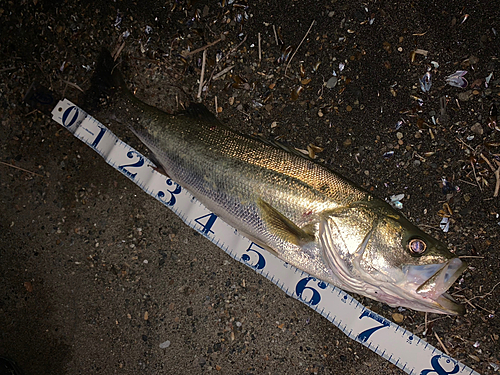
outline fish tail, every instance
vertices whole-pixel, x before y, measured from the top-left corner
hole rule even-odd
[[[91,79],[91,85],[85,94],[84,99],[85,108],[90,111],[96,111],[106,106],[110,106],[115,102],[121,99],[126,101],[127,105],[136,107],[142,111],[146,111],[150,113],[164,112],[140,100],[129,90],[125,81],[118,67],[119,64],[115,61],[110,52],[105,48],[103,48],[99,57],[94,74]]]
[[[86,92],[84,98],[84,106],[89,110],[96,110],[106,104],[108,98],[112,97],[117,90],[127,90],[125,82],[120,72],[117,68],[117,64],[109,51],[105,48],[103,48],[99,56],[95,71],[91,79],[91,86]]]

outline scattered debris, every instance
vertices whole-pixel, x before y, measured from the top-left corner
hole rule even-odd
[[[464,77],[466,73],[467,75],[467,71],[464,71],[460,70],[446,77],[445,78],[446,83],[451,86],[456,87],[462,88],[466,88],[468,84],[468,82]]]
[[[432,84],[431,72],[426,72],[422,78],[421,77],[420,82],[421,90],[424,92],[429,92],[431,88]]]
[[[388,200],[386,198],[386,200],[389,204],[397,209],[401,209],[403,208],[403,204],[400,202],[405,196],[405,194],[396,194],[398,195],[394,195],[390,196]]]
[[[440,227],[443,232],[447,233],[449,230],[450,222],[448,217],[443,217],[440,223]]]
[[[161,349],[165,349],[169,347],[171,344],[172,343],[168,340],[165,341],[159,344],[159,346]]]
[[[335,77],[331,77],[326,83],[325,86],[330,89],[334,88],[337,84],[338,82],[338,78],[334,76]]]

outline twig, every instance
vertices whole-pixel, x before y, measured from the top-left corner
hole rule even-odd
[[[472,300],[474,300],[472,299],[478,298],[482,299],[488,296],[492,295],[492,293],[497,286],[500,285],[500,282],[496,283],[498,284],[495,284],[491,290],[485,294],[481,296],[475,296],[469,299]]]
[[[457,137],[454,138],[465,146],[467,147],[473,152],[475,151],[472,147],[467,144],[461,139]]]
[[[258,36],[258,46],[259,62],[260,62],[262,58],[261,47],[261,35],[259,31]]]
[[[464,255],[466,256],[459,256],[460,259],[467,258],[472,258],[483,259],[486,257],[482,256],[468,256]]]
[[[217,39],[217,40],[197,49],[189,52],[182,53],[180,54],[184,57],[187,57],[202,51],[204,51],[208,48],[218,43],[222,40],[221,38]]]
[[[309,28],[301,41],[298,46],[295,50],[287,64],[284,75],[286,76],[287,70],[292,60],[299,49],[309,33],[315,23],[315,20],[313,20]]]
[[[498,165],[498,169],[497,169],[494,174],[496,178],[496,183],[493,197],[497,198],[499,193],[500,187],[500,161],[499,163],[496,159],[495,161]]]
[[[122,51],[125,46],[125,41],[123,41],[123,42],[114,52],[112,56],[114,60],[115,62]]]
[[[495,172],[495,170],[493,166],[487,158],[481,153],[480,156],[483,160],[485,160],[492,171],[493,172]]]
[[[276,45],[279,45],[277,34],[276,29],[274,24],[272,25],[273,29],[275,38]]]
[[[12,70],[14,70],[17,68],[15,67],[7,67],[9,68],[4,68],[0,70],[0,73]]]
[[[464,295],[456,295],[456,297],[462,297],[465,301],[467,303],[472,307],[475,309],[477,309],[477,307],[470,302]]]
[[[31,111],[24,116],[27,117],[36,112],[40,112],[39,111],[38,109],[35,109]]]
[[[459,179],[458,181],[468,184],[472,186],[477,186],[477,185],[462,179]]]
[[[234,68],[235,65],[232,65],[225,68],[221,71],[212,77],[212,80],[216,80]]]
[[[471,166],[472,166],[475,179],[477,185],[480,190],[481,192],[482,190],[482,189],[477,179],[477,177],[474,165],[472,161],[471,162]]]
[[[215,113],[217,117],[218,111],[218,103],[217,96],[214,97],[215,105]]]
[[[77,89],[82,92],[83,92],[85,91],[76,84],[65,80],[62,80],[63,82],[72,87]]]
[[[42,177],[46,177],[44,176],[39,174],[25,169],[8,163],[2,162],[0,160],[0,164],[11,167],[15,169],[16,169],[29,173]]]
[[[202,66],[201,71],[200,82],[197,97],[198,100],[200,100],[204,83],[204,76],[206,60],[206,50],[204,50],[203,53],[202,62]]]
[[[209,79],[207,80],[207,84],[209,84],[211,82],[214,75],[215,71],[219,65],[220,64],[227,58],[230,56],[246,41],[247,37],[246,35],[243,40],[235,47],[231,49],[231,51],[222,58],[216,65],[212,71],[212,72]]]
[[[439,343],[447,355],[449,356],[450,354],[448,350],[441,340],[437,333],[435,331],[434,334]]]
[[[428,328],[428,314],[429,313],[425,312],[424,325],[425,330],[424,331],[424,336],[426,335]]]

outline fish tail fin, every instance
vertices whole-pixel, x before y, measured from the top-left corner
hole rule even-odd
[[[84,106],[89,110],[95,110],[100,108],[105,103],[107,98],[111,97],[117,89],[126,89],[126,84],[120,72],[117,68],[117,64],[109,51],[105,48],[103,48],[99,56],[95,71],[91,79],[91,85],[84,95]]]

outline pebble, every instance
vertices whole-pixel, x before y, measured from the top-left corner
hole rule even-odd
[[[483,133],[483,129],[480,123],[478,123],[480,122],[476,123],[471,127],[471,131],[478,135],[482,135]]]
[[[467,90],[469,91],[462,92],[458,94],[458,99],[461,101],[468,101],[472,96],[473,95],[472,90]]]
[[[163,349],[168,348],[171,344],[172,343],[168,340],[167,340],[164,342],[159,344],[159,347]]]
[[[330,89],[335,87],[337,85],[338,79],[337,77],[332,77],[327,81],[326,86],[326,87]]]
[[[404,316],[403,315],[398,313],[394,313],[393,315],[392,313],[392,318],[394,322],[399,323],[403,322],[404,318]]]
[[[401,132],[397,132],[396,135],[398,140],[401,140],[403,138],[403,134]]]
[[[480,358],[477,356],[472,354],[468,354],[470,358],[471,358],[477,362],[480,362]]]

